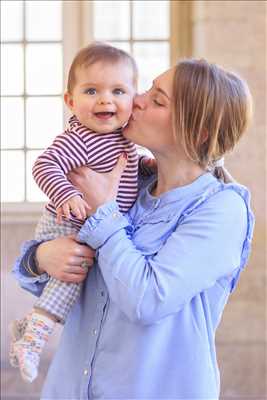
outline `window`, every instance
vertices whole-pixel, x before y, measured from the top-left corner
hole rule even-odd
[[[96,40],[108,41],[113,45],[132,53],[136,60],[140,72],[139,87],[140,91],[148,89],[152,82],[153,78],[169,67],[170,63],[170,1],[103,1],[97,0],[93,2],[93,35]]]
[[[31,174],[31,167],[33,162],[42,149],[48,145],[56,134],[62,131],[63,123],[62,88],[63,73],[62,64],[62,1],[2,1],[1,6],[1,36],[2,40],[1,49],[1,134],[1,201],[6,202],[32,202],[46,200],[44,196],[34,183]]]
[[[178,55],[187,55],[185,51],[187,41],[186,32],[188,32],[188,2],[162,0],[152,1],[139,0],[135,1],[119,0],[114,1],[40,0],[1,0],[1,7],[1,64],[1,109],[2,113],[1,132],[1,200],[11,209],[18,209],[20,205],[32,209],[34,203],[46,201],[46,198],[36,186],[31,175],[31,167],[38,154],[51,143],[54,137],[63,130],[68,115],[63,105],[62,96],[69,66],[76,51],[93,40],[102,40],[131,52],[136,60],[140,71],[139,92],[148,89],[151,85],[153,78],[166,69]],[[183,43],[179,42],[178,37],[183,37]]]

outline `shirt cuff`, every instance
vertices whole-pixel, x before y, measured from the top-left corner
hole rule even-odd
[[[35,263],[35,254],[37,248],[41,242],[35,240],[31,240],[25,242],[22,247],[20,256],[17,258],[13,267],[12,272],[20,282],[29,283],[42,283],[48,281],[49,277],[47,273],[44,273],[39,275]]]
[[[118,231],[125,228],[129,225],[129,221],[127,219],[119,210],[118,204],[114,201],[111,201],[99,207],[95,213],[87,219],[80,230],[78,234],[78,239],[80,242],[88,244],[92,248],[96,249],[103,245],[108,238]]]

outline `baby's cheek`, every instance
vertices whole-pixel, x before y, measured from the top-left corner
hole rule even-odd
[[[125,106],[125,112],[126,112],[130,115],[131,115],[133,107],[133,99],[131,99]]]
[[[92,111],[92,105],[90,104],[82,104],[80,108],[80,111],[82,115],[88,115],[88,113]]]

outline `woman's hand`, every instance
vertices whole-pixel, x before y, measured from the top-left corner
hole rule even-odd
[[[39,245],[36,252],[36,257],[38,264],[38,269],[39,273],[47,272],[51,276],[59,280],[66,282],[79,283],[83,281],[86,277],[89,269],[93,266],[95,251],[86,245],[79,244],[76,240],[74,236],[66,236],[45,242]],[[83,267],[87,265],[87,268]],[[83,262],[83,266],[81,266]]]
[[[146,176],[150,176],[157,173],[157,162],[155,158],[151,158],[147,156],[141,156],[139,159],[139,174],[146,177]]]
[[[100,206],[112,200],[116,199],[117,194],[121,176],[123,171],[126,166],[127,162],[127,154],[123,153],[119,158],[117,163],[111,172],[105,173],[99,173],[92,170],[87,167],[81,167],[74,170],[68,173],[67,176],[73,185],[84,195],[84,199],[91,208],[90,212],[91,216],[96,210]]]

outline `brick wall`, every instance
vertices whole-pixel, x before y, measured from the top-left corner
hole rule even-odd
[[[222,398],[226,399],[235,398],[243,399],[248,398],[267,399],[266,382],[266,327],[265,323],[266,309],[266,233],[265,229],[266,225],[266,79],[267,75],[266,64],[266,2],[262,1],[192,1],[193,56],[206,58],[238,73],[248,81],[254,100],[254,121],[247,134],[241,141],[235,152],[226,158],[226,165],[237,180],[251,188],[253,208],[256,216],[255,236],[253,246],[253,252],[247,269],[242,275],[238,287],[227,306],[217,335],[218,355],[222,377]]]

